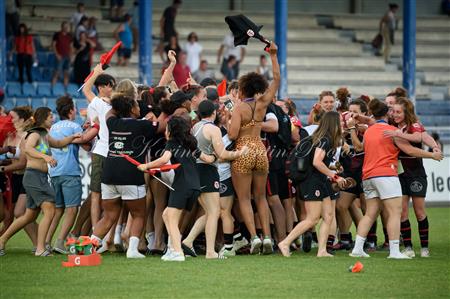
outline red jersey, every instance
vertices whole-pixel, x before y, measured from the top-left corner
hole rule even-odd
[[[377,122],[376,124],[369,127],[364,134],[364,150],[365,154],[363,166],[363,180],[374,177],[393,176],[398,176],[398,155],[400,151],[395,144],[393,138],[383,136],[383,132],[387,130],[397,130],[397,128],[384,122]]]
[[[70,56],[71,50],[72,39],[72,35],[69,33],[64,33],[60,31],[61,32],[56,32],[53,37],[53,41],[55,41],[55,45],[57,53],[63,57],[65,58]]]
[[[15,48],[17,53],[20,54],[34,55],[33,46],[33,38],[31,35],[28,35],[24,36],[17,36],[15,39]]]
[[[399,160],[401,161],[404,171],[402,175],[410,177],[422,176],[426,176],[425,170],[423,166],[423,162],[422,158],[418,158],[414,157],[408,155],[403,152],[399,152]],[[426,131],[423,125],[417,122],[410,126],[406,126],[401,129],[403,133],[412,134],[416,133],[416,132],[420,133],[424,133]],[[410,142],[412,146],[422,149],[422,143],[418,143]]]

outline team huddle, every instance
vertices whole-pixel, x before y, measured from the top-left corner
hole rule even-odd
[[[161,255],[163,261],[184,261],[187,256],[195,257],[201,253],[208,259],[226,259],[238,254],[271,254],[277,251],[287,257],[296,249],[308,252],[317,247],[317,257],[332,257],[337,250],[348,250],[353,257],[367,257],[372,250],[389,250],[389,258],[406,259],[414,257],[408,211],[411,198],[417,220],[422,257],[429,257],[428,231],[429,225],[425,208],[427,181],[422,159],[427,158],[439,161],[443,158],[440,147],[420,123],[405,90],[398,88],[387,95],[384,101],[364,96],[353,100],[348,89],[340,88],[337,92],[323,91],[311,111],[307,124],[302,124],[298,118],[295,105],[290,99],[278,100],[276,95],[280,82],[280,71],[277,58],[277,46],[272,42],[268,50],[272,65],[273,80],[269,82],[260,74],[251,72],[225,85],[208,78],[196,83],[191,76],[183,86],[177,86],[172,76],[176,61],[176,52],[168,51],[169,64],[156,86],[138,85],[127,79],[118,82],[98,64],[82,90],[89,103],[85,123],[82,127],[74,122],[77,107],[69,96],[62,96],[57,101],[58,122],[54,123],[51,109],[42,106],[33,112],[30,107],[14,107],[5,118],[11,128],[4,137],[4,146],[0,151],[6,155],[1,171],[3,198],[0,207],[0,219],[3,223],[0,239],[0,256],[5,254],[7,241],[23,228],[34,245],[33,252],[36,256],[51,256],[52,252],[68,254],[64,241],[73,236],[90,235],[97,245],[97,253],[114,250],[126,251],[126,258],[143,258],[147,255]],[[90,195],[82,202],[81,173],[78,157],[80,146],[91,153]],[[377,247],[377,219],[381,215],[385,240]],[[358,230],[354,239],[350,232],[353,222]],[[39,226],[35,221],[42,210]],[[54,235],[59,225],[60,229],[54,243]]]

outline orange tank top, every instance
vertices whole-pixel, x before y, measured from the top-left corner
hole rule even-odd
[[[375,125],[370,126],[366,131],[364,135],[364,150],[365,154],[363,166],[363,180],[375,177],[392,176],[398,176],[398,158],[399,150],[394,143],[393,139],[390,137],[384,137],[383,132],[387,130],[397,130],[397,128],[379,120]]]

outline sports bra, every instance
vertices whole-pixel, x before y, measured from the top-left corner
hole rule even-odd
[[[252,111],[252,115],[251,119],[248,123],[241,125],[241,128],[246,128],[250,127],[255,126],[263,122],[263,120],[259,121],[254,119],[254,115],[256,107],[256,101],[254,106],[250,105],[249,102],[252,102],[256,100],[253,98],[249,98],[251,99],[245,99],[243,102],[247,104],[251,109]]]

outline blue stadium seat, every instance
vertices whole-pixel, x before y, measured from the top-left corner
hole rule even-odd
[[[37,52],[37,58],[40,66],[43,67],[47,67],[48,65],[48,52]]]
[[[67,87],[67,93],[71,96],[75,98],[76,97],[80,96],[82,94],[78,92],[78,88],[79,88],[76,84],[70,83]]]
[[[10,98],[6,100],[1,104],[5,107],[6,111],[10,111],[11,109],[15,107],[15,103],[14,98]]]
[[[37,82],[43,81],[42,78],[41,69],[38,67],[33,67],[31,71],[32,71],[32,77],[34,81],[39,81]]]
[[[53,84],[52,90],[53,96],[58,97],[65,95],[66,93],[64,85],[60,82],[57,82],[54,86]]]
[[[89,104],[85,98],[81,98],[76,100],[76,106],[78,110],[83,109],[87,109],[88,105]]]
[[[29,106],[30,104],[29,98],[16,98],[16,100],[15,105],[18,106]]]
[[[33,97],[36,96],[36,90],[33,84],[27,82],[23,84],[22,89],[22,95],[25,96],[29,96]]]
[[[16,54],[14,53],[11,60],[10,60],[8,56],[7,62],[7,66],[15,66],[16,56]]]
[[[8,82],[7,85],[6,92],[7,96],[11,97],[18,96],[22,96],[22,89],[20,83],[16,82]]]
[[[53,69],[55,67],[56,63],[56,57],[54,53],[52,52],[48,52],[47,66],[51,69]]]
[[[18,79],[18,71],[16,67],[14,66],[8,66],[7,69],[7,81],[17,81]]]
[[[43,107],[47,106],[46,103],[45,98],[33,98],[31,101],[31,105],[33,109],[35,109],[39,107]]]
[[[309,114],[312,107],[317,101],[318,100],[310,100],[303,99],[299,100],[295,100],[294,102],[296,106],[298,114]]]
[[[51,84],[47,82],[43,82],[38,84],[37,93],[38,96],[41,97],[48,97],[52,96]]]
[[[56,100],[58,99],[54,98],[47,98],[47,101],[46,106],[50,108],[52,111],[56,111]]]
[[[81,126],[83,125],[84,121],[84,120],[81,116],[77,114],[77,115],[74,121],[75,122]]]

